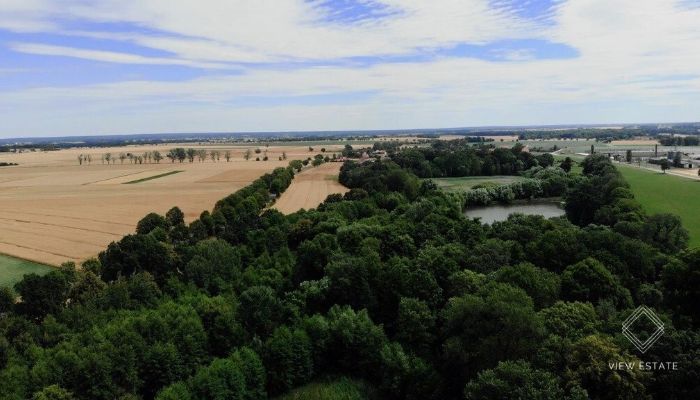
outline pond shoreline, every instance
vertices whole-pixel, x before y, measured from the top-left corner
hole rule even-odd
[[[540,215],[546,218],[565,216],[562,198],[558,197],[552,197],[550,198],[539,198],[527,200],[523,199],[519,200],[515,200],[510,203],[495,203],[484,206],[474,206],[463,209],[463,214],[468,218],[479,218],[481,222],[489,224],[500,221],[506,220],[510,214],[516,213],[520,213],[528,215]]]

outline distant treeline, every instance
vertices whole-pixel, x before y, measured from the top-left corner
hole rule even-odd
[[[17,163],[1,162],[0,163],[0,167],[13,166],[19,165]]]
[[[683,136],[685,137],[677,136],[660,136],[658,139],[660,143],[665,146],[696,146],[700,145],[700,137],[696,136]]]
[[[467,140],[457,140],[453,141],[436,141],[428,148],[413,148],[403,150],[391,157],[398,165],[422,178],[445,177],[457,177],[487,175],[512,175],[536,166],[541,166],[545,167],[553,165],[553,156],[549,154],[544,154],[536,156],[523,150],[523,145],[517,144],[511,148],[495,148],[491,146],[471,146]]]
[[[619,129],[591,128],[587,128],[560,130],[541,130],[504,132],[500,134],[512,133],[518,135],[520,139],[594,139],[600,141],[608,141],[629,139],[642,136],[648,136],[655,137],[670,134],[696,135],[700,128],[700,124],[682,124],[670,126],[649,126],[627,127]]]

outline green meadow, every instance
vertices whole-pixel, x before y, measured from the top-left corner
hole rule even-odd
[[[44,274],[51,270],[51,267],[29,261],[7,256],[0,254],[0,286],[7,286],[11,287],[16,283],[21,280],[24,275],[29,273]]]
[[[622,165],[618,168],[630,185],[636,198],[648,213],[669,213],[678,215],[681,219],[684,226],[690,233],[690,247],[700,247],[700,213],[698,209],[700,202],[700,181],[690,179],[629,166]]]
[[[479,184],[488,183],[492,183],[500,185],[507,184],[524,179],[517,176],[476,176],[472,177],[439,178],[431,178],[441,189],[448,191],[461,191],[468,190]]]
[[[156,179],[167,176],[183,172],[182,170],[177,170],[175,171],[171,171],[164,173],[148,177],[130,181],[123,183],[126,184],[134,184],[143,182]]]

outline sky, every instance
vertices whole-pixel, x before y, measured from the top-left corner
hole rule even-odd
[[[394,129],[510,125],[700,121],[700,0],[47,0],[0,0],[0,137],[19,137],[145,133]]]

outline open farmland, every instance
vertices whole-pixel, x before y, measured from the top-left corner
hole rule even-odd
[[[690,237],[689,247],[700,247],[700,215],[697,211],[697,203],[700,198],[700,181],[629,166],[620,163],[618,168],[631,187],[635,197],[648,213],[669,213],[677,215],[681,218],[684,227],[689,231]]]
[[[289,214],[297,211],[301,209],[308,209],[315,208],[326,199],[327,196],[334,193],[344,193],[349,190],[338,182],[338,176],[342,163],[325,163],[317,167],[311,168],[295,176],[291,185],[282,195],[273,207],[285,214]]]
[[[121,153],[141,154],[147,151],[159,150],[163,155],[176,144],[155,146],[134,146],[111,148],[77,148],[48,152],[0,153],[0,162],[16,162],[20,166],[6,167],[0,171],[0,222],[4,226],[0,233],[0,253],[53,265],[68,261],[78,262],[95,255],[110,243],[133,231],[137,222],[149,212],[164,213],[173,206],[179,206],[185,214],[186,221],[191,221],[206,209],[211,209],[216,201],[248,184],[263,174],[277,167],[286,166],[291,159],[304,159],[317,153],[309,151],[308,146],[260,146],[261,153],[256,154],[254,145],[180,146],[220,151],[223,157],[218,161],[171,162],[166,158],[159,163],[131,164],[128,159],[108,165],[101,162],[102,154],[111,153],[114,158]],[[79,154],[92,156],[92,164],[77,165]],[[341,145],[327,145],[328,153],[340,149]],[[222,154],[227,150],[231,152],[231,162],[226,162]],[[266,152],[271,161],[254,161],[256,157],[262,158]],[[248,162],[243,156],[248,148],[253,152]],[[288,160],[278,161],[283,151]]]

